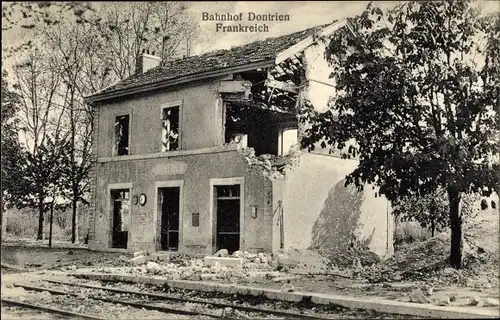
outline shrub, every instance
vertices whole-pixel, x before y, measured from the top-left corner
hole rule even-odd
[[[404,222],[399,222],[395,231],[394,240],[394,245],[399,246],[403,244],[419,242],[424,241],[430,238],[431,234],[429,230],[420,226],[418,222],[412,221],[402,221]]]

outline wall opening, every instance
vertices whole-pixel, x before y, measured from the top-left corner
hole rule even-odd
[[[122,115],[115,118],[115,155],[121,156],[122,155],[129,155],[129,141],[130,119],[130,115]]]
[[[215,237],[215,243],[216,251],[223,249],[227,249],[230,254],[240,249],[240,184],[235,184],[233,185],[222,185],[214,187],[216,215],[214,215]]]
[[[486,210],[488,207],[487,201],[484,199],[481,201],[481,210]]]
[[[121,248],[126,249],[128,241],[128,235],[130,220],[130,212],[129,189],[115,189],[110,191],[111,203],[111,246],[113,248]]]
[[[161,215],[160,222],[160,249],[166,251],[177,251],[179,246],[179,237],[180,203],[180,187],[167,187],[163,188],[158,188],[159,203]]]
[[[180,123],[179,114],[180,106],[171,107],[163,108],[162,113],[162,152],[178,150],[179,148],[179,139],[180,135],[179,130],[179,121]]]

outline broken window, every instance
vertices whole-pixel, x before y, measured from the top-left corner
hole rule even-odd
[[[115,155],[121,156],[122,155],[129,155],[129,122],[130,118],[129,115],[122,115],[115,118]]]
[[[278,151],[278,155],[283,156],[288,154],[290,150],[290,148],[298,143],[298,130],[296,129],[285,129],[280,131],[278,146],[279,150]]]
[[[164,108],[162,112],[162,152],[177,150],[179,149],[179,106]]]
[[[481,210],[486,210],[488,207],[487,201],[484,199],[481,201]]]
[[[278,132],[278,125],[279,121],[273,113],[269,111],[260,109],[254,106],[247,106],[232,104],[228,104],[226,111],[225,134],[225,143],[237,143],[244,147],[252,147],[257,155],[264,154],[277,154]]]

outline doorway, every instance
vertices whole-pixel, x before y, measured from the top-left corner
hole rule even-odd
[[[160,250],[167,251],[177,251],[179,246],[179,239],[180,193],[180,187],[163,187],[158,189],[159,203],[161,215],[160,220]]]
[[[240,204],[240,184],[235,184],[233,185],[224,185],[214,186],[216,215],[215,216],[215,243],[216,251],[223,249],[227,249],[230,254],[240,249],[240,213],[241,208]]]
[[[112,213],[111,220],[112,218],[111,226],[112,230],[111,241],[111,248],[117,248],[126,249],[127,247],[129,226],[130,220],[130,212],[129,189],[116,189],[111,191],[111,199]]]

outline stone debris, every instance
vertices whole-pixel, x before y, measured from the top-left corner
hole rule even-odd
[[[218,251],[212,256],[215,257],[228,257],[229,255],[228,250],[226,249],[222,249]]]
[[[241,251],[236,251],[230,256],[237,258],[242,258],[244,257],[244,253]]]
[[[157,262],[155,261],[165,262],[169,262],[170,260],[170,254],[168,253],[164,253],[154,252],[149,255],[149,259],[152,261]]]
[[[153,274],[157,274],[161,273],[162,268],[161,267],[158,263],[149,261],[146,265],[146,271],[149,273]]]
[[[288,283],[284,283],[281,287],[280,290],[283,292],[293,292],[294,290],[294,286],[292,284]]]
[[[423,291],[419,288],[417,288],[411,292],[409,296],[410,302],[418,303],[423,304],[430,303],[430,300],[425,296]]]
[[[39,295],[39,297],[44,298],[50,297],[52,295],[47,291],[42,291]]]
[[[487,307],[498,307],[500,304],[500,303],[499,299],[493,298],[481,298],[477,296],[475,296],[470,298],[468,306]]]
[[[133,265],[138,265],[146,263],[146,257],[142,255],[139,255],[129,260],[129,262]]]
[[[138,251],[133,253],[134,258],[137,257],[141,256],[145,256],[147,254],[143,251]]]
[[[287,276],[283,277],[276,277],[272,280],[275,282],[283,282],[285,281],[298,280],[302,278],[299,276]]]
[[[491,298],[485,298],[483,301],[483,305],[486,307],[498,307],[500,304],[500,303],[499,299]]]
[[[433,287],[431,285],[427,284],[426,283],[423,287],[424,292],[426,296],[431,296],[433,293]]]
[[[243,264],[243,260],[241,258],[223,257],[216,257],[206,256],[204,260],[206,266],[211,266],[209,267],[215,266],[217,262],[218,263],[224,266],[229,267],[238,268],[242,268]]]
[[[469,305],[472,306],[478,306],[482,305],[482,302],[480,298],[476,296],[472,297],[470,299]]]
[[[449,297],[445,297],[447,298],[440,299],[435,303],[440,306],[445,306],[450,304],[450,299]]]

